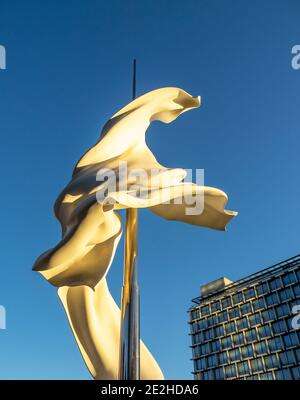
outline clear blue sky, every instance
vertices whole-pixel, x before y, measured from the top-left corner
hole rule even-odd
[[[7,49],[7,71],[0,71],[1,191],[1,234],[0,301],[7,309],[7,331],[0,331],[0,378],[90,378],[73,338],[55,289],[38,274],[30,271],[36,256],[59,241],[60,227],[52,212],[53,202],[70,177],[75,162],[98,138],[100,129],[109,117],[131,99],[131,58],[138,58],[138,95],[163,86],[176,86],[202,98],[202,108],[185,114],[169,126],[155,122],[148,132],[148,143],[163,165],[187,168],[205,168],[206,185],[224,189],[229,196],[228,208],[240,212],[224,233],[161,220],[145,210],[140,213],[139,261],[140,271],[142,337],[157,358],[167,378],[190,378],[192,368],[186,312],[192,298],[199,294],[199,285],[224,275],[234,280],[299,253],[299,229],[300,71],[291,69],[291,47],[300,43],[300,1],[173,1],[29,1],[0,0],[0,43]],[[119,303],[123,252],[122,241],[109,277],[113,294]]]

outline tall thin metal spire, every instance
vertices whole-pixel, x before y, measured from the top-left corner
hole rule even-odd
[[[126,222],[125,245],[123,283],[122,291],[121,310],[120,338],[119,379],[124,380],[140,380],[140,302],[137,270],[138,266],[137,261],[138,251],[137,247],[138,243],[138,208],[128,208],[126,211]],[[133,61],[133,73],[132,96],[134,101],[136,94],[136,58]]]

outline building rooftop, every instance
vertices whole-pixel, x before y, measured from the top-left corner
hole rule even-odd
[[[201,286],[200,291],[201,295],[197,297],[191,301],[198,305],[204,302],[211,297],[216,297],[226,290],[226,292],[234,291],[240,286],[245,286],[251,283],[262,280],[266,277],[274,274],[274,275],[285,269],[290,267],[300,265],[300,254],[284,261],[262,270],[256,273],[250,275],[237,281],[233,282],[228,279],[223,277]],[[189,309],[195,308],[197,306],[193,306]]]
[[[233,283],[232,281],[225,277],[221,277],[221,278],[215,280],[211,282],[204,285],[200,286],[200,293],[201,297],[208,297],[209,295],[226,288],[229,285]]]

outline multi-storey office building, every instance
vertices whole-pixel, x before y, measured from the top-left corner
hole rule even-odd
[[[189,309],[192,346],[192,357],[194,365],[194,378],[199,380],[230,379],[256,379],[263,380],[300,379],[300,309],[294,306],[300,306],[300,255],[235,282],[222,278],[201,287],[201,296],[192,301],[196,304]]]

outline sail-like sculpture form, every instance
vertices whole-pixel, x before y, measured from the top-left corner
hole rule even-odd
[[[227,202],[227,195],[220,190],[185,182],[185,171],[179,168],[171,169],[160,165],[146,144],[145,133],[150,123],[156,120],[169,123],[176,119],[181,113],[200,106],[200,98],[192,96],[179,88],[161,88],[137,98],[119,111],[106,123],[102,130],[100,139],[77,163],[71,180],[59,196],[55,204],[55,214],[62,226],[62,239],[55,247],[42,254],[34,264],[34,270],[39,272],[53,285],[59,288],[58,293],[66,312],[75,337],[86,365],[95,379],[118,379],[120,320],[120,311],[108,289],[106,278],[122,233],[121,220],[117,210],[129,208],[148,208],[155,214],[166,219],[179,221],[220,230],[225,230],[226,225],[237,213],[223,209]],[[145,345],[141,341],[141,379],[163,379],[163,375],[157,363]],[[191,199],[196,201],[197,196],[203,200],[200,212],[186,212],[191,206]]]

